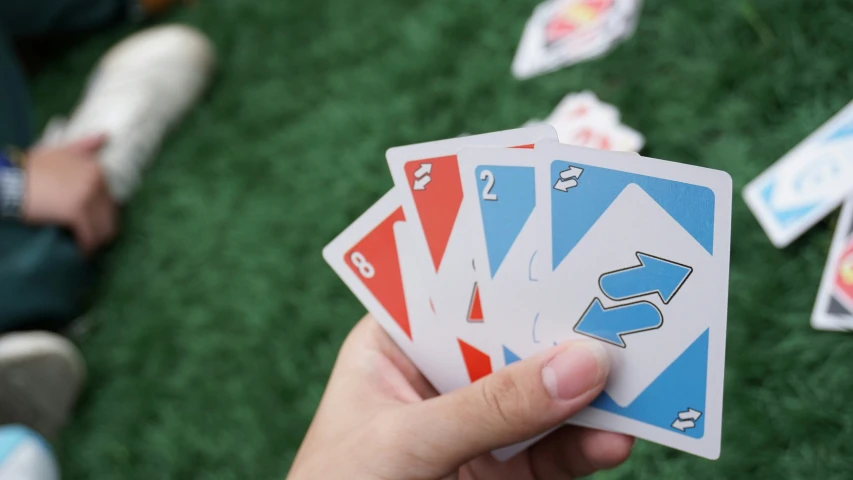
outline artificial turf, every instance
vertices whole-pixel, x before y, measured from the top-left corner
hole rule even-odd
[[[90,369],[89,387],[59,447],[65,478],[283,478],[310,420],[342,340],[364,309],[320,258],[321,248],[392,185],[382,154],[390,146],[509,128],[546,115],[566,93],[588,89],[621,109],[624,122],[646,135],[645,155],[726,170],[733,176],[735,190],[722,457],[713,462],[641,441],[628,463],[601,478],[850,478],[853,474],[853,367],[853,338],[846,334],[814,332],[807,324],[835,221],[823,221],[786,250],[774,249],[740,198],[741,187],[853,98],[853,1],[709,0],[647,1],[634,37],[603,58],[520,83],[510,75],[510,63],[522,29],[535,1],[439,0],[306,0],[266,1],[208,0],[178,10],[165,19],[194,24],[210,35],[219,51],[220,73],[210,94],[167,143],[141,191],[125,212],[122,239],[106,257],[90,331],[79,339]],[[125,25],[88,38],[34,78],[33,93],[40,119],[71,109],[98,54],[133,28]]]

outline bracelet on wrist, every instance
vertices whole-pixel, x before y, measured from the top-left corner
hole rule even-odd
[[[22,214],[23,201],[25,190],[25,172],[12,159],[0,152],[0,218],[20,218]]]

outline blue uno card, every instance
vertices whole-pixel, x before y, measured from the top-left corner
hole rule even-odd
[[[470,241],[476,267],[477,283],[485,322],[488,327],[492,358],[500,358],[504,366],[539,351],[531,337],[531,327],[536,319],[538,305],[537,294],[541,272],[537,257],[539,221],[536,208],[535,173],[532,150],[512,149],[465,148],[458,155],[464,198],[463,208],[466,221],[466,237]]]
[[[746,186],[743,192],[744,199],[775,246],[782,248],[788,245],[838,206],[853,190],[853,185],[849,180],[853,174],[853,163],[849,154],[853,149],[853,101],[837,114]]]
[[[719,457],[728,283],[731,210],[731,178],[723,172],[640,157],[626,157],[544,141],[536,146],[537,180],[537,210],[540,217],[539,250],[547,279],[539,290],[540,299],[538,336],[556,342],[579,338],[601,341],[614,364],[604,393],[574,419],[581,423],[626,433],[709,458]]]

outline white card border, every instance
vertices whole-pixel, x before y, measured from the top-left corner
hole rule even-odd
[[[719,254],[726,278],[730,278],[731,219],[732,211],[732,180],[728,172],[644,157],[617,155],[607,152],[564,145],[554,142],[539,142],[535,148],[539,162],[544,167],[537,169],[537,207],[543,206],[550,198],[550,163],[554,160],[569,160],[576,157],[580,163],[707,187],[713,191],[715,199],[714,223],[715,227],[713,244],[715,255]],[[634,435],[667,446],[713,460],[719,458],[721,445],[727,316],[718,324],[712,325],[709,332],[709,355],[713,358],[708,362],[705,411],[717,412],[705,418],[705,430],[702,438],[696,439],[625,417],[594,408],[588,408],[577,415],[578,420],[598,425],[607,424],[619,424],[617,431]],[[544,219],[543,241],[550,241],[550,228],[546,214],[539,217]],[[544,260],[551,263],[551,248],[544,248]],[[721,359],[714,361],[713,352],[720,352]],[[728,302],[728,282],[724,296],[726,307]]]

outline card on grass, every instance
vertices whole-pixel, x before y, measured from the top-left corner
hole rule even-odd
[[[549,0],[538,5],[525,26],[512,66],[513,75],[521,79],[528,78],[604,54],[619,41],[632,35],[636,25],[640,4],[640,0]]]
[[[853,101],[807,138],[746,186],[743,193],[746,202],[774,245],[779,248],[787,246],[838,206],[853,189],[853,131]]]
[[[604,393],[575,419],[580,421],[629,434],[709,458],[719,457],[727,306],[731,212],[731,178],[724,172],[652,159],[587,150],[580,156],[577,149],[546,141],[536,147],[537,165],[536,204],[544,219],[539,252],[547,270],[536,333],[540,341],[560,341],[583,337],[603,341],[614,364]]]
[[[568,122],[588,117],[600,117],[614,124],[620,122],[620,114],[617,108],[612,105],[600,101],[596,95],[590,91],[585,91],[577,93],[569,94],[565,96],[544,122],[550,124]]]
[[[464,222],[460,213],[463,197],[456,154],[463,146],[530,147],[539,140],[556,139],[556,133],[550,125],[539,126],[391,148],[386,155],[396,188],[401,192],[401,202],[412,236],[429,295],[441,328],[451,332],[464,340],[458,343],[469,366],[484,363],[484,350],[488,345],[490,330],[486,327],[487,321],[482,312],[482,304],[475,274],[476,267],[468,241],[459,225]],[[472,367],[471,372],[489,373],[490,369]],[[500,360],[488,356],[492,367]],[[480,377],[479,373],[471,376],[471,382]]]
[[[572,121],[553,124],[558,133],[559,141],[564,144],[609,151],[638,152],[644,145],[645,140],[640,133],[618,122],[614,123],[609,121],[602,117],[586,117]]]
[[[566,95],[546,120],[530,120],[528,125],[545,123],[552,125],[556,129],[560,143],[604,150],[638,152],[644,145],[645,139],[639,132],[626,126],[621,123],[619,110],[614,106],[601,101],[593,92],[585,91]]]
[[[853,330],[853,198],[848,197],[843,204],[835,230],[810,323],[815,329],[824,330],[846,331]]]

